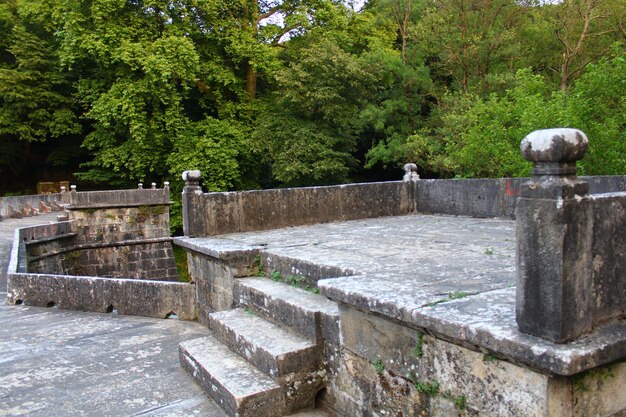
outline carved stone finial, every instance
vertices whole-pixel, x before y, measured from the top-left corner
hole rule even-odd
[[[143,189],[143,183],[138,183],[138,189]]]
[[[403,179],[403,181],[407,182],[410,181],[416,181],[420,179],[420,178],[417,172],[417,165],[413,163],[406,163],[403,168],[405,172]]]
[[[580,130],[569,128],[557,128],[553,129],[538,130],[531,133],[524,138],[520,145],[520,150],[524,158],[534,163],[533,175],[576,175],[576,162],[584,157],[587,151],[589,142],[587,136]]]
[[[156,189],[156,184],[157,186],[156,182],[152,182],[151,185],[151,189],[154,189],[152,190]]]
[[[70,186],[71,192],[75,192],[77,191],[77,187],[76,185],[72,185]]]
[[[165,181],[163,185],[164,190],[165,189],[169,189],[170,183],[167,181]]]
[[[61,186],[60,189],[61,193],[65,193],[67,191],[65,186]]]
[[[202,177],[201,171],[197,170],[190,170],[188,171],[184,171],[182,175],[182,179],[186,182],[185,186],[188,187],[199,187],[199,183]]]

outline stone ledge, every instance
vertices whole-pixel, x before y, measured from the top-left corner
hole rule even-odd
[[[195,285],[191,284],[148,280],[106,278],[82,276],[54,275],[18,273],[9,273],[7,285],[9,304],[23,304],[41,307],[50,307],[54,306],[59,308],[102,313],[110,313],[114,309],[121,314],[160,318],[166,318],[173,312],[181,320],[194,320],[198,317],[195,305]]]
[[[410,327],[426,331],[456,344],[469,345],[480,350],[486,350],[494,355],[545,373],[569,376],[626,357],[626,321],[619,321],[600,328],[586,337],[568,344],[558,344],[519,332],[515,319],[515,288],[498,289],[467,296],[463,298],[419,307],[409,304],[405,300],[420,297],[422,292],[418,287],[411,293],[404,293],[393,301],[393,291],[388,290],[385,298],[374,293],[369,295],[362,293],[369,286],[375,287],[377,278],[361,277],[358,285],[352,285],[349,278],[325,279],[319,283],[323,294],[344,305],[372,312]],[[383,281],[384,285],[389,289],[389,282]]]
[[[171,201],[164,201],[166,202],[130,203],[109,203],[81,205],[70,205],[65,208],[68,210],[86,210],[97,209],[120,208],[138,207],[163,206],[170,206],[174,203]]]

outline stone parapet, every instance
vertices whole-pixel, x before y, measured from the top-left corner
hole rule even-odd
[[[87,208],[137,207],[140,206],[165,205],[170,205],[171,203],[169,196],[169,187],[161,189],[145,189],[141,188],[126,190],[100,191],[78,192],[74,189],[70,192],[70,201],[68,209],[73,210]]]
[[[110,279],[97,277],[44,274],[8,273],[8,304],[44,307],[55,307],[66,309],[104,313],[114,313],[159,318],[177,318],[183,320],[197,320],[195,300],[195,285],[186,283],[163,282],[150,280]]]
[[[188,181],[183,194],[183,213],[186,236],[194,237],[273,229],[293,226],[408,214],[414,211],[414,201],[413,192],[415,182],[396,182],[353,184],[333,186],[278,189],[239,192],[203,193],[197,184],[199,179],[192,182]],[[188,174],[183,177],[190,179]]]

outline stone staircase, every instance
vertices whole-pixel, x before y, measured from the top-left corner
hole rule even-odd
[[[325,346],[339,341],[339,313],[337,304],[321,296],[266,278],[243,278],[235,280],[234,295],[236,309],[216,312],[209,315],[208,322],[211,335],[181,343],[179,347],[181,365],[216,403],[230,416],[247,417],[275,417],[284,416],[296,411],[314,407],[317,393],[325,387],[326,375]]]

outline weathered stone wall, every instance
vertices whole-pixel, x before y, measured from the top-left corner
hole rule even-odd
[[[186,191],[183,195],[186,236],[207,236],[320,223],[343,221],[357,219],[409,214],[414,210],[413,185],[409,182],[387,182],[331,186],[220,193],[203,193],[197,189]]]
[[[76,271],[75,253],[73,252],[76,242],[76,234],[72,227],[72,222],[66,221],[46,225],[42,225],[20,229],[19,237],[24,246],[26,256],[24,256],[25,268],[24,272],[28,271],[36,273],[63,274],[67,274],[74,275]]]
[[[339,352],[325,400],[343,415],[382,416],[396,415],[411,416],[540,416],[550,417],[602,415],[609,416],[626,410],[626,397],[618,393],[626,382],[626,362],[617,362],[569,377],[559,377],[541,373],[492,356],[472,347],[462,346],[431,336],[422,329],[414,329],[354,308],[341,307],[341,320],[342,348]]]
[[[620,193],[590,196],[593,215],[593,233],[590,262],[591,264],[593,289],[592,297],[595,301],[596,309],[593,314],[593,327],[618,317],[626,318],[626,192]]]
[[[71,192],[72,200],[69,208],[71,221],[22,229],[22,239],[27,269],[31,273],[73,275],[179,281],[169,235],[169,195],[167,190],[125,190],[123,191],[91,192],[83,193]]]
[[[82,207],[70,206],[70,211],[76,236],[74,250],[76,265],[75,274],[93,276],[172,280],[178,280],[169,233],[169,212],[167,204],[145,205],[130,207]]]
[[[46,194],[34,195],[18,196],[0,197],[0,221],[4,218],[18,218],[36,215],[40,213],[45,213],[59,211],[63,210],[62,205],[69,203],[69,193],[64,193]]]
[[[207,326],[208,322],[208,316],[211,312],[226,310],[233,308],[233,292],[234,280],[237,274],[237,270],[226,263],[205,255],[193,252],[187,254],[189,273],[193,280],[196,286],[196,296],[198,308],[199,321]]]
[[[147,316],[160,318],[175,317],[186,320],[197,320],[196,285],[169,281],[178,281],[169,232],[169,190],[127,190],[113,192],[81,193],[72,192],[72,204],[69,208],[72,220],[17,230],[8,271],[8,303],[46,307]]]
[[[76,234],[73,250],[74,265],[73,274],[93,276],[177,281],[178,277],[169,234],[169,189],[138,189],[130,190],[88,192],[80,193],[72,190],[69,210],[73,230]]]
[[[490,218],[488,217],[515,218],[515,210],[522,185],[527,182],[530,178],[503,178],[499,179],[480,179],[420,180],[415,182],[416,212],[446,214]],[[595,176],[593,177],[580,177],[580,179],[589,183],[589,194],[595,194],[610,193],[626,191],[626,176]]]
[[[8,273],[8,303],[41,307],[55,307],[66,309],[104,313],[116,312],[120,314],[160,318],[176,317],[182,320],[197,320],[195,300],[195,286],[187,283],[124,279],[44,274]]]

